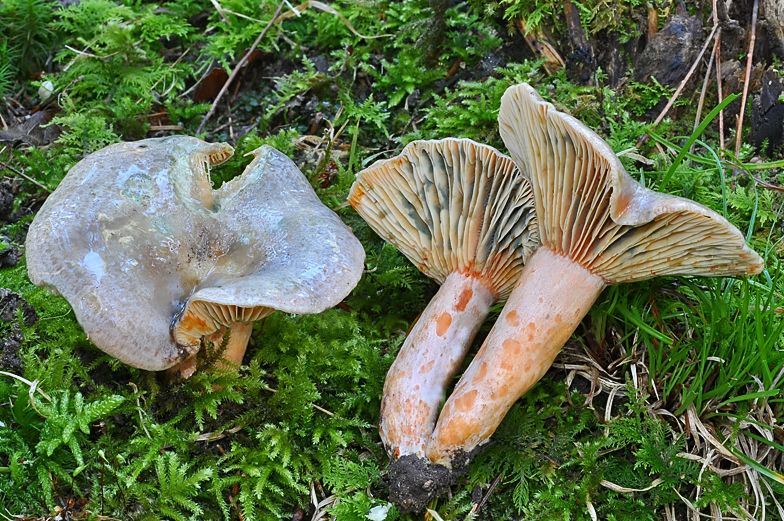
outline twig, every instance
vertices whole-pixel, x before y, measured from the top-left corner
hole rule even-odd
[[[95,58],[103,61],[107,61],[107,59],[120,54],[121,51],[117,51],[103,56],[99,56],[85,51],[81,51],[68,45],[64,45],[64,47],[78,54],[79,56],[91,58]],[[134,46],[140,43],[135,41]]]
[[[218,12],[221,17],[228,26],[230,26],[230,22],[226,16],[222,7],[217,0],[211,0],[211,2]]]
[[[681,82],[675,92],[659,115],[649,129],[655,128],[663,119],[680,95],[683,89],[689,80],[699,64],[709,44],[717,30],[718,25],[714,25],[699,54],[687,74]],[[637,143],[637,149],[647,141],[648,137],[646,132]]]
[[[230,125],[232,124],[231,118],[230,120],[229,118],[229,122],[223,124],[217,127],[212,130],[213,135],[218,132],[225,129],[226,128]],[[220,117],[219,120],[220,122]]]
[[[216,97],[210,109],[204,118],[197,130],[197,135],[202,133],[207,122],[214,113],[220,100],[245,64],[253,53],[278,17],[282,10],[284,2],[280,2],[274,15],[248,51],[240,60],[223,86]]]
[[[92,41],[88,43],[85,47],[83,51],[76,51],[77,52],[77,56],[72,59],[65,67],[63,70],[63,73],[67,71],[76,61],[78,59],[82,52],[85,51],[91,47],[92,45],[98,41],[98,37]]]
[[[779,192],[784,192],[784,187],[772,185],[762,180],[747,172],[745,172],[756,184],[768,189]],[[738,170],[733,170],[734,173]]]
[[[723,100],[723,92],[721,72],[721,27],[717,32],[716,41],[717,45],[716,50],[716,68],[717,78],[718,104],[720,105]],[[724,150],[724,124],[723,109],[719,111],[719,130],[720,150]],[[713,0],[713,9],[714,25],[718,25],[718,11],[717,0]],[[724,172],[722,168],[722,178],[724,178]]]
[[[7,169],[26,180],[34,184],[48,193],[52,191],[48,188],[22,172],[1,161],[0,162],[0,173],[3,169]],[[0,152],[1,153],[5,150],[5,146]]]
[[[148,132],[159,131],[177,131],[185,129],[180,125],[152,125],[148,128]]]
[[[696,131],[699,125],[707,89],[715,56],[719,42],[718,36],[721,29],[717,29],[717,35],[711,55],[711,57],[708,61],[707,69],[703,83],[699,100],[695,119],[693,127],[693,131]],[[692,145],[692,153],[695,145]]]
[[[258,23],[269,23],[269,21],[265,21],[250,17],[240,13],[227,9],[224,8],[223,11],[241,18],[245,19]]]
[[[746,67],[746,71],[744,85],[736,135],[735,156],[738,157],[740,152],[742,129],[744,114],[748,93],[749,84],[751,79],[751,75],[753,55],[756,37],[756,28],[758,9],[758,0],[754,0],[752,13],[750,41]]]
[[[503,470],[494,480],[489,487],[488,491],[485,495],[477,505],[476,507],[476,511],[480,510],[489,498],[489,497],[505,474],[504,473]]]
[[[718,27],[710,59],[708,61],[708,67],[705,76],[698,104],[693,130],[696,131],[699,125],[701,114],[704,104],[705,97],[710,77],[715,56],[719,48],[720,42],[721,27]],[[718,26],[716,8],[716,0],[713,1],[713,8],[712,17],[714,21],[714,27]],[[689,152],[693,154],[696,144],[693,144]]]

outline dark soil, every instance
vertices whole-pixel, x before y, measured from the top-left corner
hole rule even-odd
[[[389,501],[397,505],[399,511],[404,514],[423,511],[432,499],[446,494],[454,483],[457,477],[453,471],[444,466],[431,463],[414,455],[404,455],[389,465],[387,478],[389,489]]]
[[[460,477],[464,476],[469,469],[469,463],[486,446],[480,446],[468,453],[460,451],[452,457],[452,469],[439,464],[435,464],[414,455],[406,455],[390,463],[386,479],[389,489],[389,501],[395,504],[400,512],[405,513],[421,512],[432,499],[445,495]]]
[[[16,320],[17,316],[17,312],[21,307],[24,325],[31,328],[39,318],[37,313],[33,307],[19,294],[12,291],[6,288],[0,288],[0,319],[4,322],[12,322]]]
[[[23,324],[27,327],[32,327],[39,318],[34,308],[19,294],[5,288],[0,288],[0,320],[7,323],[13,322],[11,332],[0,340],[0,369],[19,373],[23,371],[24,361],[17,355],[24,341],[20,325],[16,322],[17,318],[17,312],[21,309]]]
[[[774,70],[770,68],[763,73],[759,94],[755,95],[752,102],[751,125],[751,143],[758,149],[762,149],[767,140],[767,147],[763,151],[768,157],[772,156],[773,152],[784,145],[784,104],[778,100],[784,91],[784,87]]]
[[[24,366],[23,360],[18,356],[18,352],[22,345],[23,339],[21,329],[17,323],[12,326],[12,332],[0,340],[0,369],[17,373],[23,372]]]

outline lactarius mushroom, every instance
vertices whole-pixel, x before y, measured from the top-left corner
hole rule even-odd
[[[300,314],[320,312],[340,302],[360,280],[365,254],[358,240],[333,212],[324,206],[293,162],[268,145],[254,151],[254,158],[243,174],[214,191],[208,169],[228,159],[234,153],[229,145],[208,143],[192,137],[178,136],[111,145],[89,156],[73,167],[43,206],[29,229],[26,250],[30,280],[66,297],[90,340],[100,349],[132,366],[147,370],[163,370],[187,360],[199,350],[203,336],[212,335],[216,342],[226,329],[232,330],[224,358],[234,363],[241,363],[253,322],[276,310]],[[183,373],[194,366],[184,363]]]
[[[500,133],[516,164],[532,182],[542,244],[530,258],[493,329],[445,405],[427,449],[428,459],[447,465],[462,451],[469,451],[489,438],[513,403],[543,376],[559,351],[606,285],[622,282],[636,281],[662,275],[686,274],[704,276],[757,274],[764,268],[761,258],[745,244],[743,235],[720,215],[690,200],[651,191],[630,178],[616,156],[600,137],[574,118],[555,110],[552,105],[543,101],[532,87],[525,84],[509,88],[503,96],[499,117]]]
[[[508,296],[519,275],[521,268],[538,244],[538,234],[530,185],[510,159],[491,147],[465,139],[447,139],[439,141],[417,141],[408,145],[398,157],[378,162],[359,173],[350,193],[349,202],[381,237],[395,246],[425,274],[442,285],[411,330],[387,375],[384,387],[380,424],[380,436],[394,462],[408,455],[424,459],[426,444],[432,432],[447,385],[454,376],[492,304]]]

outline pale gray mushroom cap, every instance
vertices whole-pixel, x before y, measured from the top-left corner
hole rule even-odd
[[[269,146],[260,147],[243,174],[213,191],[208,168],[229,158],[234,151],[226,144],[210,144],[192,137],[179,136],[112,145],[92,154],[73,167],[41,209],[30,228],[26,248],[29,275],[34,284],[45,286],[67,298],[93,344],[131,366],[149,370],[166,369],[199,350],[201,335],[214,332],[233,321],[248,322],[277,310],[300,314],[320,312],[340,302],[359,281],[364,263],[363,247],[338,217],[322,204],[303,175],[289,158]]]
[[[466,139],[415,141],[406,146],[398,157],[377,162],[359,173],[350,191],[349,202],[381,237],[395,246],[425,274],[440,283],[452,272],[470,273],[484,278],[497,296],[505,300],[518,279],[521,268],[538,245],[538,228],[533,208],[533,197],[530,185],[510,159],[491,147]]]
[[[764,268],[760,256],[747,246],[742,233],[719,214],[691,200],[649,190],[629,176],[612,150],[600,137],[575,118],[558,111],[526,83],[508,88],[503,96],[499,116],[500,133],[515,163],[532,182],[542,244],[572,259],[610,283],[647,279],[655,276],[683,274],[709,276],[758,274]]]

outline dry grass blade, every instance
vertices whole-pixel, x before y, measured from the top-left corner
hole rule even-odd
[[[284,13],[277,17],[276,21],[289,18],[300,15],[303,11],[309,7],[312,7],[334,15],[338,16],[352,33],[361,38],[366,39],[372,39],[390,37],[395,36],[391,34],[384,34],[372,36],[363,35],[356,31],[354,27],[350,23],[341,13],[332,7],[319,1],[312,0],[308,0],[293,8],[291,11]]]
[[[211,432],[203,433],[196,437],[195,441],[202,442],[210,442],[219,440],[225,438],[229,434],[233,434],[237,432],[243,428],[241,424],[225,431]]]
[[[707,443],[715,448],[718,453],[737,464],[740,465],[741,463],[736,456],[719,441],[707,428],[701,421],[693,403],[687,407],[686,415],[691,426],[703,439]]]
[[[22,377],[9,372],[4,371],[0,371],[0,375],[1,374],[11,377],[20,381],[26,384],[30,387],[31,401],[32,404],[32,395],[36,391],[49,401],[51,402],[52,400],[46,393],[39,388],[37,386],[39,382],[38,380],[32,381],[32,382]]]
[[[231,25],[229,20],[226,16],[225,12],[220,4],[217,0],[211,0],[211,2],[227,25]]]
[[[437,512],[433,510],[428,508],[427,511],[428,516],[435,521],[444,521],[441,517]]]
[[[703,420],[694,404],[689,405],[683,413],[676,415],[665,408],[661,400],[652,403],[643,397],[647,404],[648,413],[665,420],[670,427],[673,441],[687,437],[687,449],[676,456],[700,464],[700,478],[708,470],[727,483],[741,483],[752,501],[727,512],[726,506],[713,502],[697,508],[706,491],[700,486],[687,490],[673,488],[686,512],[686,516],[676,512],[677,505],[672,504],[665,507],[665,517],[669,519],[751,519],[765,521],[767,513],[774,504],[771,500],[772,493],[765,493],[770,487],[767,482],[778,475],[776,457],[780,454],[775,446],[773,432],[765,426],[774,415],[765,399],[756,400],[745,419],[724,417],[720,423]],[[559,355],[558,363],[553,365],[566,371],[566,383],[570,388],[576,376],[581,376],[594,385],[591,394],[595,396],[607,391],[606,410],[596,412],[607,424],[612,421],[612,408],[618,394],[628,392],[627,378],[632,367],[637,367],[639,374],[634,386],[639,397],[651,396],[655,388],[644,361],[645,350],[620,346],[616,361],[605,368],[577,343],[569,342]],[[649,491],[665,482],[662,478],[657,478],[647,487],[636,490],[608,480],[601,481],[601,486],[617,492],[631,494]],[[762,382],[755,378],[756,382],[747,389],[747,393],[764,392]],[[590,517],[590,498],[586,498],[586,509]],[[784,508],[775,502],[775,511],[781,513]],[[637,336],[629,339],[633,346],[637,346]],[[734,447],[728,446],[726,440],[734,440]]]
[[[661,478],[657,478],[652,482],[650,486],[642,489],[637,489],[624,487],[608,481],[603,479],[600,484],[605,487],[616,492],[625,493],[644,492],[652,489],[664,482]]]
[[[733,476],[734,475],[741,474],[747,471],[750,467],[746,465],[738,466],[728,469],[724,469],[714,466],[711,462],[711,458],[707,456],[703,457],[695,454],[681,452],[676,455],[679,457],[698,462],[703,463],[703,468],[709,469],[721,477]],[[708,452],[709,455],[716,451],[712,449]]]

